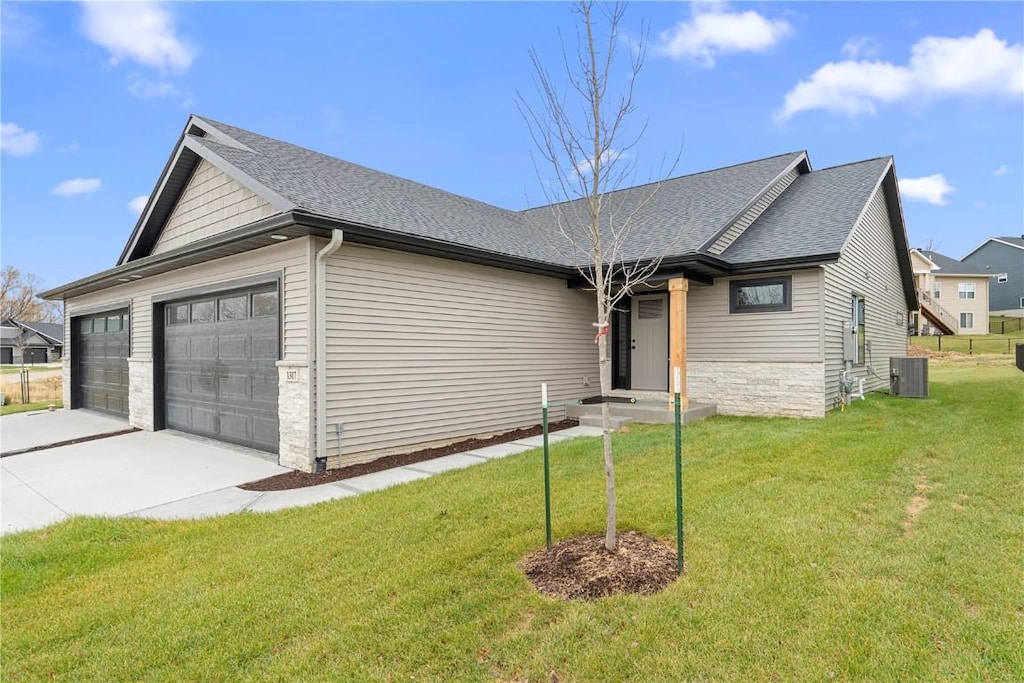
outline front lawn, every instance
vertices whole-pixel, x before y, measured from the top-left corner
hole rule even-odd
[[[52,404],[56,408],[62,408],[63,404],[61,400],[55,400],[53,401],[45,401],[26,404],[13,404],[0,406],[0,416],[32,411],[45,410]]]
[[[560,603],[535,594],[515,563],[544,542],[541,452],[537,450],[373,494],[269,515],[242,515],[192,522],[80,519],[2,539],[2,680],[573,681],[1024,680],[1021,569],[1024,553],[1022,469],[1024,375],[1010,365],[931,364],[932,398],[921,400],[874,395],[822,420],[713,418],[685,429],[686,574],[662,593],[647,597],[616,597],[592,603]],[[632,427],[616,435],[621,526],[673,540],[674,507],[671,427]],[[587,438],[552,449],[555,537],[601,531],[604,517],[599,441]]]

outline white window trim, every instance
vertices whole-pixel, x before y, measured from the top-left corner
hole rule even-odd
[[[958,300],[974,300],[976,297],[976,284],[973,282],[960,282],[958,285]]]

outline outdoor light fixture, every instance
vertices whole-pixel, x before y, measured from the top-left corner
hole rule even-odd
[[[285,235],[277,234],[272,234],[271,233],[270,238],[276,240],[286,240],[289,238]]]

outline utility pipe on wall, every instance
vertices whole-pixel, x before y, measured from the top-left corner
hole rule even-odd
[[[340,250],[345,236],[341,229],[334,229],[330,243],[317,253],[315,267],[315,328],[314,333],[316,341],[315,348],[315,414],[316,436],[315,452],[316,464],[326,463],[326,376],[326,329],[326,258]]]

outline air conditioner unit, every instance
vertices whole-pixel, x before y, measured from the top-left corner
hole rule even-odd
[[[924,357],[891,357],[890,362],[890,394],[896,396],[923,398],[928,398],[928,359]]]

